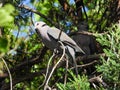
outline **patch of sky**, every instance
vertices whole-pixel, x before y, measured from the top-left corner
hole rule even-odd
[[[19,38],[23,37],[26,38],[30,38],[28,37],[35,33],[34,28],[29,26],[21,26],[20,30],[12,30],[12,32],[14,36]]]
[[[68,21],[66,23],[67,28],[68,26],[69,27],[72,25],[72,23]],[[68,35],[70,32],[69,28],[68,29],[66,32]]]
[[[59,6],[58,3],[54,3],[54,6],[57,7]]]
[[[13,30],[12,34],[13,32],[13,36],[14,34],[17,38],[17,36],[20,37],[26,37],[28,34],[29,29],[25,27],[21,26],[20,31],[18,30]],[[27,30],[28,30],[28,31],[27,32]]]
[[[33,27],[30,28],[30,26],[21,26],[20,29],[20,33],[19,30],[13,30],[12,34],[13,32],[13,35],[20,37],[27,37],[29,35],[27,34],[31,34],[30,35],[34,33],[32,31]],[[19,4],[21,5],[25,5],[30,7],[31,8],[35,8],[30,2],[30,0],[24,0]],[[27,13],[21,12],[22,17],[24,18],[30,16],[30,13]],[[17,17],[16,16],[16,18],[17,18]],[[29,30],[30,29],[32,30]],[[29,32],[30,32],[31,33],[29,33]]]
[[[31,0],[23,0],[20,5],[26,5],[32,8],[34,8],[34,7],[31,3],[30,4]]]
[[[69,2],[71,5],[75,5],[75,4],[74,0],[70,0]],[[85,5],[85,10],[87,13],[88,9]],[[82,7],[82,12],[84,12],[83,8]]]
[[[85,5],[85,11],[88,12],[88,9]],[[84,12],[83,8],[82,7],[82,12]]]
[[[75,4],[74,0],[70,0],[69,3],[72,4],[70,5]]]
[[[66,22],[66,24],[68,27],[72,25],[72,23],[70,22]]]

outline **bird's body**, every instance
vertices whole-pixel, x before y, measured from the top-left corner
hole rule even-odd
[[[43,29],[38,31],[37,31],[40,36],[42,37],[42,41],[47,47],[53,51],[56,47],[57,42],[51,38],[49,36],[47,32],[48,32],[49,28],[50,27],[46,26],[41,28]]]
[[[58,43],[58,39],[63,43],[66,48],[69,48],[67,47],[74,49],[75,52],[79,52],[85,54],[83,50],[76,44],[74,40],[71,39],[68,35],[63,32],[61,34],[59,39],[59,35],[61,31],[60,30],[56,28],[52,28],[48,26],[48,25],[43,22],[37,22],[35,25],[36,32],[41,36],[43,42],[49,49],[53,50],[57,48],[61,51],[62,47],[57,45]],[[69,49],[68,52],[70,53]]]

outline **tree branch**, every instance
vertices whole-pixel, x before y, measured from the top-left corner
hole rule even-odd
[[[80,57],[82,56],[80,56],[76,58],[77,62],[83,61],[96,60],[100,59],[101,56],[104,57],[106,56],[105,53],[100,53],[102,54],[91,55],[87,55]]]
[[[78,18],[80,21],[83,20],[82,9],[83,4],[83,0],[74,0],[76,5],[76,9]]]
[[[44,48],[40,51],[39,56],[38,55],[35,59],[34,57],[29,60],[30,61],[22,60],[25,62],[22,62],[9,70],[12,72],[14,72],[18,70],[25,69],[23,68],[27,66],[25,65],[30,65],[30,66],[35,64],[38,63],[42,62],[42,58],[43,58],[45,54],[48,49],[49,48],[43,47]]]
[[[31,8],[25,5],[20,5],[17,7],[22,8],[23,8],[27,10],[37,14],[42,17],[48,21],[53,25],[56,27],[60,26],[56,23],[52,21],[54,20],[52,20],[43,14],[36,10],[34,10]]]
[[[63,7],[64,11],[68,12],[70,8],[70,6],[67,1],[68,0],[58,0],[62,7]]]
[[[104,86],[102,87],[107,87],[107,85],[102,79],[100,76],[99,74],[99,76],[95,76],[89,79],[90,84],[91,83],[95,83],[102,84]]]
[[[42,72],[46,72],[43,70],[44,71],[41,70],[40,72],[30,73],[24,76],[18,77],[13,79],[13,86],[17,84],[18,83],[23,82],[23,81],[31,79],[42,74]],[[4,83],[2,86],[1,90],[9,90],[10,86],[9,88],[9,83]]]
[[[99,61],[95,60],[91,62],[86,64],[81,65],[77,65],[77,68],[80,68],[87,67],[94,64],[98,62]],[[74,69],[76,67],[73,67],[69,69]]]
[[[87,31],[81,30],[81,32],[78,31],[69,33],[68,35],[71,36],[79,34],[87,35],[92,36],[100,35],[104,35],[108,33],[108,31],[107,31],[103,33],[97,33],[99,34],[92,33]]]

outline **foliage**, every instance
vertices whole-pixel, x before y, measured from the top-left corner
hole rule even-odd
[[[13,16],[10,14],[13,13],[14,9],[14,7],[10,4],[6,4],[4,7],[0,8],[0,14],[1,12],[0,17],[0,27],[8,27],[6,28],[7,30],[9,26],[10,28],[11,27],[14,20]],[[7,38],[3,37],[0,37],[0,52],[7,52],[9,47],[9,35]],[[11,10],[8,9],[11,8]]]
[[[104,48],[105,49],[103,49],[106,55],[107,59],[102,57],[101,59],[102,61],[102,65],[98,66],[97,69],[97,70],[103,74],[103,77],[107,82],[112,83],[114,84],[110,85],[112,90],[113,86],[115,88],[120,88],[119,84],[120,86],[120,44],[119,46],[120,39],[119,34],[120,36],[120,27],[116,26],[118,25],[113,25],[113,27],[109,28],[107,28],[108,32],[107,34],[103,35],[99,35],[97,39]],[[117,86],[114,86],[115,85]]]
[[[60,90],[90,90],[90,83],[88,81],[87,77],[85,75],[81,76],[77,75],[79,76],[77,77],[72,73],[74,72],[70,72],[70,76],[71,75],[73,79],[69,78],[69,82],[65,83],[67,84],[65,85],[61,83],[58,83],[57,86],[59,89]]]
[[[0,44],[1,42],[0,47],[0,51],[3,52],[7,52],[8,50],[8,45],[9,47],[8,42],[8,40],[4,38],[0,38]]]
[[[59,28],[66,32],[74,32],[78,30],[79,22],[83,21],[87,21],[86,18],[85,13],[82,11],[83,18],[79,20],[80,16],[78,16],[76,5],[76,0],[0,0],[0,89],[3,88],[9,88],[9,80],[8,76],[5,76],[5,80],[1,76],[2,74],[7,73],[4,63],[2,62],[2,58],[5,60],[11,72],[13,79],[13,83],[15,90],[21,89],[19,90],[35,90],[43,83],[48,61],[51,56],[52,56],[52,52],[45,47],[44,46],[40,38],[35,34],[33,23],[40,20],[45,22],[51,26],[56,26],[52,24],[57,24]],[[89,77],[99,75],[97,74],[102,73],[103,80],[107,83],[109,89],[114,90],[120,87],[120,44],[119,46],[120,39],[119,34],[120,36],[120,29],[114,25],[117,21],[115,21],[117,12],[116,7],[116,3],[113,2],[118,0],[84,0],[84,4],[87,9],[86,11],[88,18],[89,31],[92,33],[98,33],[96,37],[95,37],[97,41],[101,44],[101,48],[104,52],[106,56],[101,58],[101,63],[97,63],[97,71],[95,69],[95,75],[93,72],[89,74],[85,73],[87,69],[83,67],[79,69],[79,74],[77,78],[72,71],[67,75],[69,79],[65,86],[63,83],[65,71],[65,65],[58,68],[53,74],[49,83],[53,87],[58,88],[61,90],[95,90],[91,86],[89,81]],[[56,63],[59,58],[57,55],[53,60],[50,65],[52,66],[56,64]],[[22,5],[28,6],[28,8],[21,8]],[[103,90],[103,85],[98,89]],[[41,15],[33,11],[37,10]],[[78,62],[80,65],[85,63],[81,62]],[[92,70],[90,67],[87,71]],[[61,4],[60,1],[64,1]],[[100,54],[98,51],[96,54]],[[43,86],[42,89],[43,90]]]
[[[0,8],[0,14],[1,12],[0,17],[0,27],[4,26],[4,27],[8,26],[11,27],[13,23],[14,19],[12,15],[11,15],[14,11],[15,10],[13,6],[10,4],[6,4],[4,7]],[[10,11],[9,9],[10,7]]]

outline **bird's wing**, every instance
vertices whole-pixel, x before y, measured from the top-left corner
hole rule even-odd
[[[55,28],[51,28],[47,31],[48,35],[49,35],[55,39],[58,40],[59,36],[61,31],[59,29]],[[69,43],[73,45],[76,45],[75,41],[74,41],[66,34],[62,31],[60,38],[60,42],[61,41],[65,43]]]
[[[63,43],[68,45],[74,48],[76,51],[84,53],[84,51],[76,44],[74,40],[73,40],[66,34],[62,31],[60,38],[60,41],[64,42]],[[49,30],[48,28],[47,34],[48,32],[48,36],[52,37],[51,38],[56,40],[57,41],[58,41],[59,35],[61,31],[59,29],[55,28],[50,28]]]

